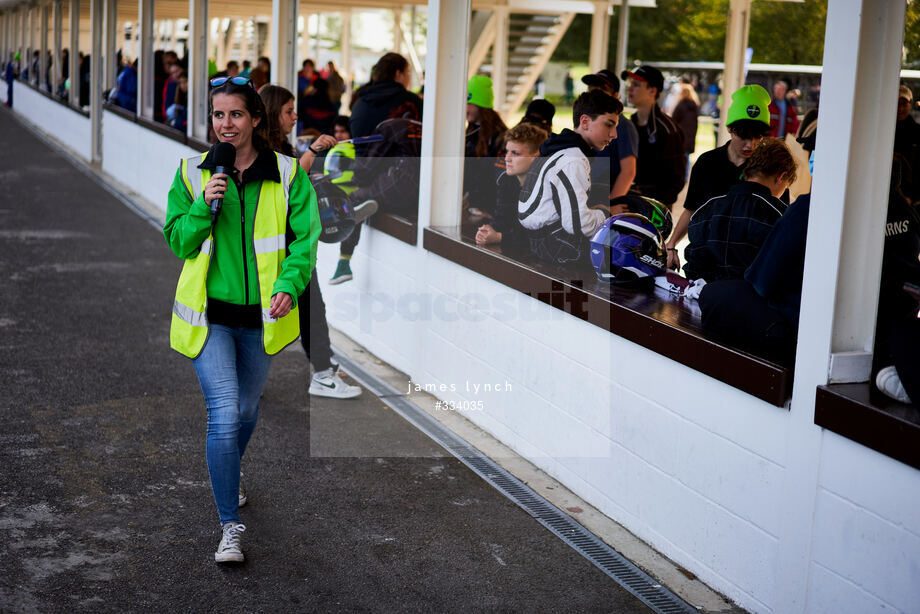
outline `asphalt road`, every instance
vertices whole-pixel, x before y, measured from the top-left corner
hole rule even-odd
[[[212,561],[220,533],[204,457],[206,412],[190,361],[168,349],[168,323],[180,263],[167,248],[161,233],[21,125],[6,109],[1,109],[0,122],[0,428],[0,609],[4,612],[203,612],[207,611],[286,612],[512,612],[646,612],[643,605],[368,393],[359,401],[311,400],[307,396],[308,365],[298,346],[276,357],[262,400],[260,421],[244,462],[250,501],[242,513],[246,564],[220,567]],[[317,455],[310,450],[330,442],[337,443]]]

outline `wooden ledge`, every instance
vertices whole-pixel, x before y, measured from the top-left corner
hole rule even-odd
[[[815,424],[917,469],[920,468],[920,409],[893,401],[876,391],[870,383],[854,384],[835,384],[816,388]]]
[[[382,212],[378,212],[368,218],[366,224],[397,239],[413,246],[417,244],[418,225],[416,221],[393,214]]]
[[[613,286],[598,281],[592,269],[574,270],[548,265],[529,258],[529,253],[495,246],[477,246],[465,227],[432,227],[425,229],[423,243],[425,249],[592,324],[746,392],[778,407],[784,407],[791,394],[793,369],[718,343],[703,333],[696,301],[678,298],[662,289],[635,289]]]

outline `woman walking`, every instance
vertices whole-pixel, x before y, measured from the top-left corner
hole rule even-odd
[[[164,235],[174,254],[185,261],[176,292],[170,335],[172,348],[191,358],[208,408],[206,460],[223,534],[214,557],[219,563],[244,561],[240,536],[247,528],[240,522],[239,508],[247,499],[240,487],[240,463],[257,422],[259,400],[273,356],[299,336],[297,298],[304,292],[315,263],[316,245],[320,230],[315,194],[306,175],[290,157],[275,155],[268,143],[265,107],[248,77],[221,77],[213,79],[209,96],[211,124],[219,142],[205,154],[182,160],[169,193]],[[287,244],[284,235],[289,224],[295,239]]]
[[[332,362],[332,353],[324,301],[317,279],[312,274],[307,290],[298,300],[305,300],[309,308],[300,310],[301,342],[306,355],[314,368],[308,394],[333,398],[355,398],[363,392],[360,387],[347,384],[337,375],[338,365]],[[285,88],[274,85],[265,85],[259,92],[265,106],[269,132],[270,146],[274,151],[294,157],[295,152],[287,137],[296,125],[298,117],[294,109],[295,99],[293,94]],[[301,168],[308,172],[317,154],[328,150],[338,144],[334,137],[324,134],[314,140],[299,161]]]

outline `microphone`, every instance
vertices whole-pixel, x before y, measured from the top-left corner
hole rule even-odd
[[[223,142],[219,142],[214,148],[215,170],[216,173],[232,176],[234,168],[236,155],[236,149],[231,143]],[[221,198],[216,198],[211,201],[212,227],[220,213],[223,199]]]

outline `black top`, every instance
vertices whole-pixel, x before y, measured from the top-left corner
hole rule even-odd
[[[796,326],[798,325],[803,278],[807,228],[810,208],[810,194],[803,194],[788,209],[770,231],[757,256],[744,275],[745,279],[753,285],[754,289],[786,318]]]
[[[522,186],[518,178],[503,172],[497,182],[497,193],[495,213],[492,226],[498,232],[502,233],[502,245],[523,245],[527,244],[526,231],[519,221],[518,214],[518,202]]]
[[[359,97],[353,107],[350,122],[350,133],[353,138],[367,136],[371,134],[379,123],[387,119],[407,116],[410,119],[421,120],[423,104],[421,99],[415,94],[409,91],[401,84],[394,81],[371,82],[359,90]]]
[[[688,189],[683,208],[693,212],[711,198],[727,194],[732,186],[739,182],[744,180],[743,173],[746,166],[746,161],[737,167],[728,157],[729,142],[722,146],[701,154],[692,168]],[[788,188],[780,198],[787,206],[791,198]]]
[[[720,279],[740,279],[755,259],[769,232],[785,211],[787,207],[782,201],[772,196],[768,188],[760,183],[745,181],[733,186],[726,195],[709,200],[692,215],[688,228],[690,243],[685,252],[687,262],[684,270],[689,279],[703,278],[708,282]]]
[[[745,164],[737,166],[728,158],[728,150],[729,143],[701,154],[693,166],[690,177],[688,189],[683,209],[694,211],[711,198],[726,194],[732,186],[743,179],[742,175]]]
[[[639,125],[638,113],[634,114],[631,119],[637,128],[639,140],[635,185],[642,195],[657,199],[669,207],[675,202],[685,182],[686,172],[685,156],[683,148],[683,133],[674,120],[663,112],[657,104],[653,108],[646,126]]]

